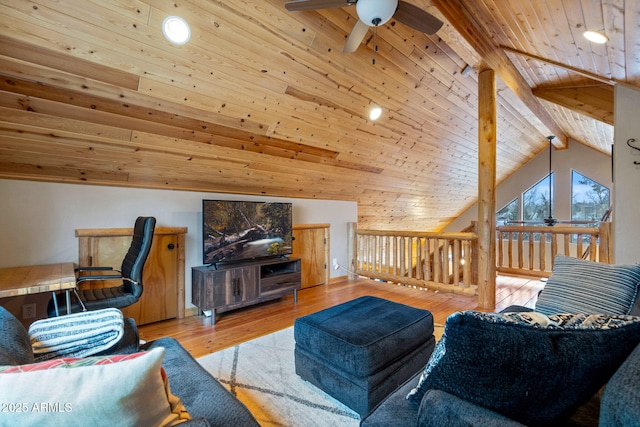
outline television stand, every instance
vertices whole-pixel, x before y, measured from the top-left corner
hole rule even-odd
[[[192,303],[198,307],[199,311],[212,310],[211,323],[215,324],[216,314],[274,299],[293,293],[295,302],[297,302],[297,292],[301,287],[301,260],[296,258],[270,258],[239,263],[221,264],[214,266],[201,266],[192,268]]]

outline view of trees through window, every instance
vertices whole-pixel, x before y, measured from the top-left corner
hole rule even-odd
[[[610,190],[606,187],[575,171],[572,171],[572,199],[571,210],[572,220],[576,220],[599,221],[610,206]]]
[[[550,187],[549,180],[551,180],[551,188],[553,188],[554,179],[554,175],[552,172],[529,189],[523,193],[523,211],[522,209],[523,220],[527,221],[534,220],[541,220],[549,216],[550,206],[553,207],[553,191],[550,192]]]
[[[553,215],[554,196],[553,192],[554,174],[551,173],[524,192],[520,197],[514,199],[496,213],[496,224],[500,226],[521,219],[525,221],[541,221],[549,216],[550,210]],[[578,221],[599,221],[610,208],[610,190],[605,186],[583,175],[576,171],[572,171],[571,206],[571,220]],[[522,200],[522,208],[520,208],[520,200]],[[552,210],[548,208],[551,202]],[[551,193],[550,190],[550,179],[551,181]]]
[[[517,198],[510,201],[507,205],[497,212],[496,217],[496,225],[506,225],[510,221],[517,221],[519,218],[519,199]]]

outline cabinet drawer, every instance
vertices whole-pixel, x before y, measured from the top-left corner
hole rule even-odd
[[[300,288],[301,273],[297,272],[296,273],[282,274],[262,279],[260,283],[260,295],[263,296],[275,293],[280,293],[284,291],[289,291]]]

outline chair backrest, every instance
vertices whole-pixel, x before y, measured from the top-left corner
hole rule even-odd
[[[128,251],[122,263],[121,270],[123,278],[130,279],[138,284],[133,283],[128,280],[123,281],[124,287],[135,296],[139,298],[143,291],[142,276],[144,265],[146,261],[151,247],[156,221],[155,217],[138,217],[135,222],[133,234],[133,239]]]

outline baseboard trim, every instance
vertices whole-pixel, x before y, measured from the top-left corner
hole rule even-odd
[[[348,276],[347,275],[343,275],[345,276],[332,277],[329,282],[329,284],[332,284],[345,281],[346,280],[348,280]]]
[[[199,311],[200,310],[196,307],[185,308],[185,317],[196,316],[198,315]]]

